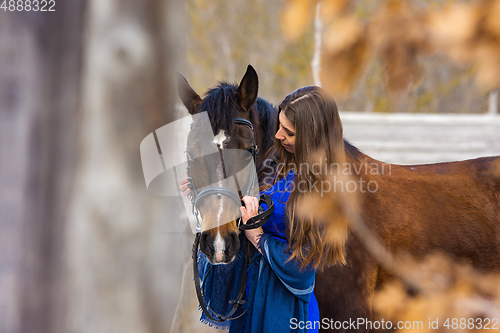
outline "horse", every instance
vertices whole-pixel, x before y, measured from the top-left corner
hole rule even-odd
[[[359,171],[351,173],[355,182],[366,184],[364,191],[359,193],[361,201],[360,217],[381,242],[389,253],[395,254],[404,252],[419,260],[437,251],[445,254],[454,261],[465,262],[482,272],[500,272],[500,157],[485,157],[463,161],[421,165],[399,165],[383,163],[364,154],[355,147],[345,142],[347,164],[351,170]],[[351,322],[361,318],[371,320],[373,316],[372,303],[374,293],[396,277],[372,256],[358,237],[350,230],[345,246],[346,264],[332,266],[317,274],[315,290],[322,318],[327,318],[324,331],[333,331],[332,321]],[[361,328],[346,325],[336,332],[369,331],[365,326]],[[322,205],[331,205],[327,194]]]
[[[206,137],[199,132],[207,129],[199,129],[195,121],[188,137],[187,152],[191,163],[189,172],[192,180],[192,188],[201,189],[217,182],[226,177],[217,172],[217,168],[223,167],[224,171],[233,174],[241,170],[242,166],[236,165],[240,162],[238,157],[231,158],[230,162],[224,159],[226,152],[233,151],[248,151],[247,156],[254,155],[259,180],[263,178],[262,170],[257,167],[270,164],[265,159],[271,159],[271,155],[264,154],[273,148],[274,122],[277,116],[277,110],[268,102],[258,96],[258,77],[255,69],[249,65],[246,72],[238,85],[225,82],[221,82],[214,88],[208,90],[202,99],[183,77],[179,75],[178,82],[179,96],[191,115],[196,115],[203,111],[207,112],[211,127],[208,131],[213,131],[213,142],[203,142]],[[240,198],[229,191],[220,192],[219,190],[208,192],[201,201],[198,208],[201,216],[201,226],[200,249],[207,257],[212,264],[227,264],[231,262],[240,249],[239,229],[237,224],[239,209],[241,205]],[[221,152],[201,158],[203,151],[207,151],[211,146]],[[257,156],[258,151],[263,152]]]
[[[459,260],[469,260],[474,267],[483,271],[491,272],[500,270],[500,157],[486,157],[466,161],[408,166],[389,164],[373,159],[343,139],[346,160],[346,164],[353,172],[354,180],[365,184],[365,189],[359,193],[361,201],[360,216],[391,254],[404,251],[414,256],[422,258],[433,251],[439,250]],[[277,111],[265,100],[258,98],[258,79],[255,71],[250,65],[238,86],[222,83],[217,87],[208,91],[203,99],[191,88],[185,79],[179,81],[179,94],[190,115],[207,110],[216,137],[222,136],[224,146],[249,149],[254,139],[262,153],[268,151],[273,145],[273,122],[277,117]],[[372,300],[375,292],[394,277],[365,249],[365,244],[350,230],[345,245],[345,265],[338,264],[317,272],[315,290],[321,317],[329,322],[356,322],[357,318],[373,319]],[[200,247],[213,264],[226,264],[230,262],[239,248],[237,223],[233,221],[220,227],[203,231]],[[235,117],[242,117],[251,121],[255,129],[253,134],[248,127],[235,125]],[[217,212],[207,205],[201,208],[204,221],[217,216]],[[366,331],[369,329],[343,325],[335,331]],[[235,203],[228,202],[223,209],[234,215],[238,208]],[[257,164],[262,165],[272,157],[260,155]],[[331,198],[327,195],[322,198],[327,207]],[[192,174],[199,173],[203,170],[192,168]],[[196,186],[203,186],[192,179]],[[196,150],[195,145],[187,148]],[[331,329],[320,326],[326,331]]]

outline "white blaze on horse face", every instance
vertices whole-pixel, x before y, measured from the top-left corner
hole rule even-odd
[[[218,231],[216,238],[214,242],[214,247],[216,259],[217,262],[221,262],[223,259],[224,242]]]
[[[217,262],[221,262],[223,259],[223,253],[225,245],[223,239],[220,235],[219,229],[216,238],[214,242],[215,258]],[[214,138],[213,143],[220,149],[224,149],[223,145],[226,140],[229,139],[225,134],[225,131],[221,130]],[[225,200],[219,199],[219,208],[218,213],[217,220],[218,228],[221,224],[221,222],[223,207],[223,201]],[[222,162],[217,168],[217,177],[219,181],[219,186],[222,186],[222,181],[224,178],[223,173]]]
[[[224,130],[220,130],[218,134],[214,137],[213,143],[215,144],[222,149],[223,149],[223,142],[227,140],[228,138],[227,136],[226,138],[225,132]]]

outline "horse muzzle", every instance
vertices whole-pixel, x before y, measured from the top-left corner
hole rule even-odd
[[[219,230],[223,228],[216,228],[214,229],[208,230],[201,233],[200,242],[200,249],[207,257],[212,265],[227,264],[231,262],[240,248],[240,242],[237,230]]]

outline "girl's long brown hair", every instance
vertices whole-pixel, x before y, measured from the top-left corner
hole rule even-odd
[[[302,262],[302,267],[310,265],[321,269],[339,262],[345,263],[344,252],[344,243],[326,242],[323,236],[323,228],[310,214],[297,214],[297,208],[311,192],[310,184],[324,180],[324,172],[331,172],[331,170],[323,170],[323,174],[313,169],[314,163],[318,166],[318,162],[339,165],[343,165],[345,160],[342,125],[335,101],[332,97],[321,88],[313,86],[309,86],[298,89],[287,96],[279,106],[279,112],[283,112],[286,117],[295,126],[295,153],[290,153],[284,149],[279,140],[275,139],[275,144],[280,156],[282,169],[280,173],[285,175],[291,170],[295,170],[294,185],[286,206],[286,213],[288,224],[289,249],[292,254],[290,259],[297,258]],[[279,115],[276,124],[276,132],[279,127]]]

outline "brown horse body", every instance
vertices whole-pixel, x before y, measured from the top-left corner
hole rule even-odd
[[[365,223],[378,237],[384,247],[393,254],[405,252],[417,258],[421,258],[434,251],[441,251],[459,261],[467,261],[474,267],[483,271],[500,271],[500,157],[488,157],[458,162],[408,166],[386,164],[373,159],[359,152],[347,154],[351,169],[359,171],[355,178],[363,180],[366,185],[371,181],[370,192],[366,188],[361,195],[362,204],[361,216]],[[392,278],[391,274],[381,267],[355,235],[350,232],[346,245],[346,257],[347,265],[337,265],[317,273],[315,292],[319,305],[321,318],[330,323],[334,321],[355,321],[359,318],[372,319],[372,299],[375,291]],[[359,331],[351,326],[340,331]]]

